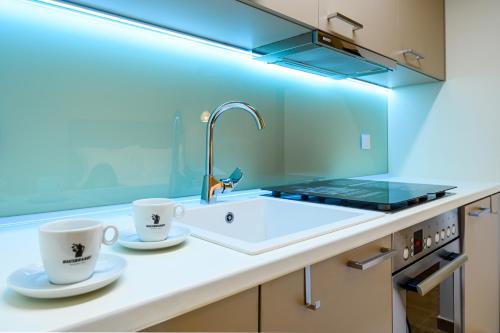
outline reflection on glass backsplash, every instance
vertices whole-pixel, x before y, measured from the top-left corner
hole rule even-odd
[[[0,55],[0,216],[122,203],[144,197],[173,197],[199,194],[205,158],[205,125],[202,114],[229,100],[243,100],[254,106],[261,114],[266,124],[264,131],[257,131],[253,120],[242,111],[224,113],[216,124],[214,143],[214,172],[217,177],[227,176],[238,165],[246,174],[240,188],[245,189],[318,177],[345,177],[387,172],[387,96],[385,91],[347,82],[339,82],[256,62],[248,56],[46,6],[15,0],[0,1],[0,29],[2,33],[2,51]],[[366,152],[359,149],[359,133],[371,133],[372,149]]]

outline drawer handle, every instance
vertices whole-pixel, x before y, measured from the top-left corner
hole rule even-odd
[[[425,55],[413,49],[407,49],[403,50],[403,52],[404,55],[409,55],[414,56],[416,60],[421,60],[425,59]]]
[[[489,212],[490,210],[490,208],[480,207],[476,208],[473,208],[468,214],[469,216],[474,217],[479,217],[485,213]]]
[[[304,269],[304,284],[305,302],[305,306],[309,309],[315,311],[319,309],[320,307],[320,300],[312,301],[311,280],[311,266],[306,266]]]
[[[387,248],[382,248],[380,253],[371,258],[367,259],[363,261],[349,261],[347,264],[349,267],[361,270],[365,270],[377,265],[388,259],[393,257],[396,253],[396,250]]]
[[[330,20],[335,18],[340,20],[352,26],[352,30],[354,31],[358,30],[363,29],[363,24],[360,23],[338,12],[334,12],[336,13],[329,14],[327,17],[327,21],[331,21]]]

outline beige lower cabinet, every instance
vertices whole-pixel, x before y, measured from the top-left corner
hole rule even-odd
[[[500,211],[500,193],[465,206],[463,211],[464,221],[464,251],[469,258],[464,267],[464,333],[496,333],[500,332],[499,320],[500,316]]]
[[[259,306],[259,287],[254,288],[148,328],[143,331],[158,332],[306,332],[344,333],[348,332],[365,333],[387,333],[392,331],[392,298],[391,259],[380,250],[391,247],[391,237],[388,236],[311,266],[310,271],[311,302],[319,301],[319,308],[307,307],[305,303],[305,270],[302,269],[264,284],[260,286],[260,310]],[[349,267],[350,261],[352,266],[356,266],[360,263],[371,267],[364,269]]]
[[[142,331],[155,332],[258,332],[258,286],[243,292],[206,306],[188,313],[164,322],[148,328]]]
[[[320,300],[320,306],[316,311],[305,306],[305,277],[304,270],[300,270],[264,284],[261,288],[261,332],[308,332],[343,333],[348,332],[365,333],[387,333],[392,331],[392,295],[391,260],[369,260],[380,256],[381,249],[391,247],[391,238],[388,236],[311,266],[310,274],[311,280],[312,302]],[[365,270],[348,267],[349,261],[363,261],[377,264]]]

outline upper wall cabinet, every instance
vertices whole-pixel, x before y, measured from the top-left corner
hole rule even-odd
[[[396,58],[398,46],[397,7],[397,0],[319,0],[319,29],[329,32],[350,40],[359,45],[367,48],[391,58]]]
[[[445,80],[445,30],[444,7],[444,0],[398,0],[399,13],[400,49],[397,58],[398,62],[437,78],[438,79]]]
[[[312,27],[317,28],[318,26],[318,0],[243,0],[239,0],[241,1],[265,9],[281,16],[283,15],[296,21],[302,23],[304,23]]]

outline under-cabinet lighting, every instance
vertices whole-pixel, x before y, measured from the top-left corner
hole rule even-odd
[[[369,83],[367,82],[349,78],[343,80],[346,84],[350,84],[355,88],[361,89],[365,89],[386,94],[390,93],[393,90],[378,85]]]
[[[268,64],[254,59],[258,56],[249,51],[241,49],[224,44],[189,35],[165,28],[120,16],[107,13],[77,5],[55,0],[21,0],[64,9],[78,14],[82,14],[115,23],[122,24],[165,35],[165,36],[179,40],[183,40],[198,44],[202,44],[207,46],[225,50],[229,53],[249,61],[247,64],[254,66],[266,72],[271,68],[276,72],[284,73],[286,75],[292,75],[299,79],[312,80],[329,84],[336,83],[344,85],[348,85],[356,89],[360,89],[378,93],[386,94],[391,90],[377,85],[353,79],[348,79],[338,80],[315,74],[273,64]]]
[[[252,52],[246,51],[220,43],[210,41],[206,39],[200,38],[185,34],[172,30],[160,27],[155,25],[142,22],[124,17],[103,12],[81,6],[55,0],[27,0],[70,10],[76,12],[123,24],[163,34],[178,38],[216,47],[226,49],[230,51],[248,55],[252,55]]]

